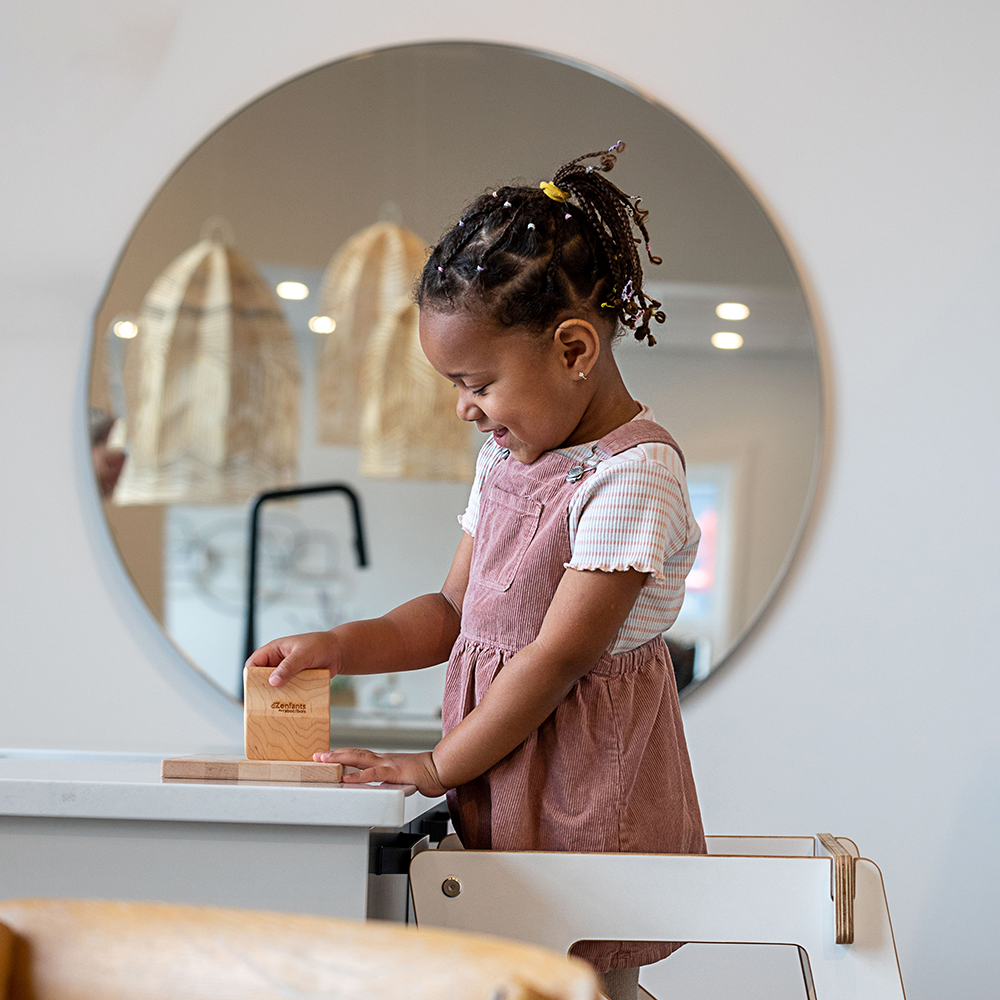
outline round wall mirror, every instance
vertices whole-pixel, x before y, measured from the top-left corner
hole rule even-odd
[[[177,649],[221,691],[238,698],[247,639],[248,573],[255,566],[253,641],[379,614],[414,595],[438,589],[451,563],[479,439],[459,422],[447,393],[428,381],[413,348],[408,290],[423,254],[474,194],[518,178],[537,184],[570,157],[626,141],[612,180],[648,207],[653,248],[664,264],[647,268],[647,285],[668,313],[654,349],[624,337],[615,348],[627,385],[677,438],[687,455],[691,496],[704,536],[680,618],[668,634],[681,688],[689,692],[714,673],[758,618],[788,566],[812,498],[822,437],[821,375],[814,328],[796,271],[772,222],[734,170],[706,140],[668,109],[594,69],[528,50],[494,44],[440,43],[389,48],[330,64],[282,85],[230,118],[189,155],[157,193],[126,244],[96,317],[89,397],[92,453],[105,516],[124,565],[147,605]],[[340,680],[332,686],[339,724],[425,734],[436,727],[444,677],[442,667],[416,673]],[[300,486],[326,487],[315,492],[257,500],[262,494]]]

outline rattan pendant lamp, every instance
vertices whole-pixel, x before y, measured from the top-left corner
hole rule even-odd
[[[365,228],[350,238],[331,260],[322,283],[319,304],[323,314],[335,320],[334,332],[325,337],[318,368],[317,413],[318,438],[322,444],[360,445],[360,472],[366,476],[435,480],[470,480],[475,467],[467,427],[456,417],[454,395],[449,383],[430,366],[419,347],[417,310],[411,291],[427,257],[426,243],[414,233],[393,222],[380,222]]]
[[[116,504],[240,503],[262,491],[291,484],[296,480],[299,426],[300,369],[294,340],[275,298],[252,262],[220,235],[219,226],[207,224],[201,240],[172,261],[152,285],[142,304],[138,335],[131,343],[125,370],[128,458],[113,497]]]
[[[360,470],[362,475],[423,480],[471,481],[475,465],[469,429],[456,415],[456,396],[451,384],[430,366],[419,344],[419,312],[408,294],[398,300],[394,309],[384,316],[369,338],[362,373],[363,403],[361,413],[360,443],[361,447]]]

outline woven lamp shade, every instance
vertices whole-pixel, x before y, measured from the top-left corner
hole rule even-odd
[[[139,318],[139,335],[131,342],[125,372],[129,456],[113,497],[116,504],[209,503],[241,503],[261,491],[290,484],[297,479],[300,373],[295,341],[267,284],[249,259],[216,239],[204,239],[172,261],[146,294]]]
[[[472,481],[475,463],[470,443],[469,427],[456,416],[456,397],[450,382],[430,366],[419,344],[419,310],[408,294],[396,302],[396,307],[384,317],[369,338],[362,373],[363,404],[361,418],[361,473],[368,476],[434,480]]]
[[[355,234],[334,256],[323,279],[319,304],[322,313],[335,320],[335,331],[325,338],[318,367],[317,436],[323,444],[361,445],[360,472],[369,476],[423,479],[470,479],[475,468],[467,429],[456,416],[451,385],[430,366],[419,347],[417,310],[411,292],[427,258],[426,244],[413,232],[391,222],[379,222]]]
[[[362,396],[361,376],[366,348],[371,334],[382,318],[394,310],[399,300],[409,294],[426,258],[426,245],[416,234],[395,224],[381,221],[353,235],[335,254],[325,272],[319,296],[319,311],[335,321],[335,330],[324,339],[318,367],[317,402],[317,435],[320,442],[327,444],[359,445]]]

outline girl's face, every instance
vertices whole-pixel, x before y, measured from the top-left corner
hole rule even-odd
[[[572,358],[555,336],[519,328],[506,328],[488,318],[462,310],[446,313],[424,309],[420,316],[420,343],[431,365],[454,384],[458,390],[457,413],[461,419],[475,423],[480,432],[492,434],[497,444],[510,450],[511,457],[527,465],[535,461],[542,453],[566,443],[579,424],[586,409],[586,393],[573,382],[576,377]]]

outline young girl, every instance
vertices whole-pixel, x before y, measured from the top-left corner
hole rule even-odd
[[[433,367],[457,386],[457,414],[488,436],[480,452],[461,542],[441,592],[416,598],[380,618],[272,641],[251,655],[248,664],[272,667],[275,687],[306,667],[351,675],[417,669],[448,660],[443,713],[444,736],[431,753],[379,753],[354,748],[318,754],[316,759],[360,767],[344,781],[410,783],[430,797],[446,794],[457,833],[469,849],[703,853],[705,845],[670,662],[661,634],[676,618],[699,539],[677,444],[622,382],[611,348],[620,325],[653,345],[649,323],[664,316],[644,292],[636,226],[652,263],[643,209],[603,176],[614,166],[619,145],[570,161],[539,187],[504,187],[478,197],[430,254],[419,287],[421,345]],[[677,943],[586,942],[573,950],[596,965],[612,995],[635,997],[638,967],[668,955]]]

